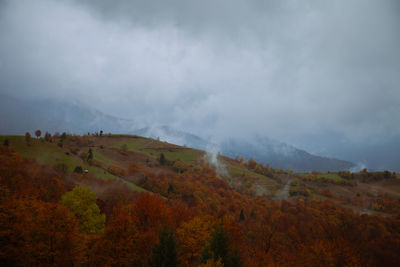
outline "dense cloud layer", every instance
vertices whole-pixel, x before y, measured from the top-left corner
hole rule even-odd
[[[321,144],[333,136],[337,139],[378,142],[400,134],[400,5],[398,1],[210,1],[144,1],[68,0],[4,1],[0,2],[0,88],[3,93],[17,96],[67,98],[77,99],[113,115],[133,119],[142,125],[165,124],[196,133],[220,135],[242,135],[257,132],[307,148],[312,146],[302,136],[326,136]]]

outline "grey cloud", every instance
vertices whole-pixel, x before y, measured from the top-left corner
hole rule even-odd
[[[255,132],[285,141],[297,142],[297,136],[323,135],[329,131],[353,141],[382,140],[400,133],[400,40],[400,10],[398,1],[181,1],[149,1],[63,0],[13,1],[0,1],[0,87],[3,93],[24,97],[77,98],[90,105],[116,116],[134,119],[144,126],[149,124],[170,125],[204,135],[245,135]],[[311,147],[310,142],[303,144],[298,141],[297,145]]]

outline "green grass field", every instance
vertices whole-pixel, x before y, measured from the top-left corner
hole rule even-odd
[[[70,153],[68,148],[59,147],[56,143],[51,143],[38,139],[32,137],[28,146],[24,136],[0,136],[0,144],[2,145],[5,139],[8,139],[10,148],[17,152],[24,158],[34,158],[38,163],[49,166],[55,166],[61,164],[65,164],[69,173],[73,172],[76,166],[80,166],[84,169],[86,169],[95,177],[106,180],[115,179],[120,179],[120,178],[111,174],[107,171],[95,166],[90,165],[77,156]],[[139,148],[154,141],[150,139],[131,136],[121,136],[121,138],[131,137],[130,138],[121,143],[114,145],[115,148],[121,148],[122,144],[126,144],[128,149],[134,151],[158,157],[161,152],[169,159],[174,160],[195,161],[201,158],[202,152],[197,150],[185,148],[179,149],[173,152],[167,150],[167,148],[159,150],[153,149],[141,149]],[[112,163],[113,162],[102,153],[101,149],[93,149],[93,155],[95,159],[106,164]],[[123,181],[131,190],[142,192],[148,192],[148,191],[128,181]]]
[[[343,180],[342,176],[341,178],[337,173],[319,173],[316,175],[316,179],[323,178],[330,179],[334,180],[339,181]],[[310,176],[310,174],[308,173],[300,173],[296,175],[298,175],[302,177],[309,178]]]
[[[252,177],[257,179],[266,184],[270,185],[274,185],[278,184],[273,180],[265,176],[251,171],[245,168],[241,168],[236,166],[231,166],[233,165],[226,164],[228,171],[231,176],[239,176],[243,175],[246,177]]]
[[[59,147],[54,143],[49,143],[32,137],[29,146],[27,145],[23,136],[0,136],[0,141],[3,145],[4,140],[8,138],[10,147],[17,152],[24,158],[34,158],[38,163],[50,166],[54,166],[60,164],[66,164],[68,172],[73,172],[76,166],[80,166],[84,169],[88,169],[89,173],[98,178],[106,180],[118,178],[100,168],[93,166],[91,166],[76,156],[73,155],[63,148]]]
[[[133,191],[144,192],[149,192],[149,191],[134,184],[130,182],[126,181],[123,182],[129,187],[127,188],[129,188],[133,190]]]
[[[121,149],[124,144],[126,145],[128,150],[135,151],[136,151],[141,147],[150,141],[146,140],[147,139],[133,139],[133,138],[129,140],[125,140],[124,142],[120,143],[117,144],[112,147],[115,148]]]
[[[93,158],[107,164],[110,164],[111,162],[111,160],[109,159],[101,153],[101,150],[93,150]]]
[[[184,147],[180,148],[174,148],[173,152],[169,147],[168,149],[169,144],[166,145],[160,142],[160,149],[146,148],[146,146],[154,142],[159,142],[154,140],[142,138],[133,139],[132,139],[113,145],[113,148],[121,149],[124,144],[125,144],[128,150],[136,152],[145,154],[150,156],[159,157],[162,152],[167,159],[172,161],[181,160],[187,162],[194,162],[200,160],[204,152],[195,149],[185,148]]]
[[[200,151],[193,149],[184,148],[174,151],[163,150],[147,149],[139,150],[139,153],[140,152],[157,157],[159,157],[161,153],[164,153],[164,155],[167,159],[172,161],[181,160],[185,162],[194,162],[200,160],[203,153]]]

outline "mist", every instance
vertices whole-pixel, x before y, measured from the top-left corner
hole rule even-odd
[[[382,152],[379,156],[392,161],[400,166],[400,152],[386,153],[388,144],[400,144],[400,30],[400,5],[398,1],[337,1],[330,3],[315,1],[206,1],[190,3],[186,1],[96,1],[49,0],[27,1],[2,0],[0,4],[0,86],[2,94],[25,99],[48,99],[78,101],[112,116],[133,120],[138,128],[156,125],[167,125],[205,137],[222,138],[226,136],[241,137],[257,134],[283,141],[322,156],[334,156],[362,163],[380,147]]]

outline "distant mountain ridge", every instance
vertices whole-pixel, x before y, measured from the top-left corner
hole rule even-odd
[[[247,159],[251,157],[257,161],[264,163],[268,162],[273,168],[279,168],[290,169],[297,172],[304,172],[319,171],[323,172],[334,171],[348,170],[354,166],[354,164],[347,161],[313,155],[305,151],[290,145],[264,137],[255,137],[254,140],[248,141],[234,139],[230,139],[222,143],[221,148],[222,153],[230,157],[236,156],[239,154]]]
[[[10,96],[0,95],[0,134],[23,134],[27,131],[33,131],[40,128],[42,131],[61,132],[70,132],[78,134],[85,134],[89,132],[93,132],[103,130],[104,132],[125,133],[135,129],[135,123],[131,120],[123,119],[105,114],[98,110],[89,107],[77,101],[73,102],[69,101],[41,100],[21,100]]]
[[[47,100],[21,100],[8,96],[0,95],[0,134],[23,134],[27,131],[33,132],[37,129],[52,132],[67,132],[79,134],[100,131],[116,133],[129,133],[154,138],[158,138],[173,143],[216,153],[219,152],[229,157],[243,156],[246,160],[251,157],[262,164],[267,162],[274,168],[289,168],[296,172],[321,171],[332,171],[347,170],[355,166],[352,162],[316,156],[287,144],[264,137],[258,136],[240,139],[227,137],[217,141],[211,137],[206,139],[190,133],[178,130],[168,126],[156,126],[138,129],[134,121],[115,117],[105,114],[100,111],[86,106],[78,101],[74,102]]]

